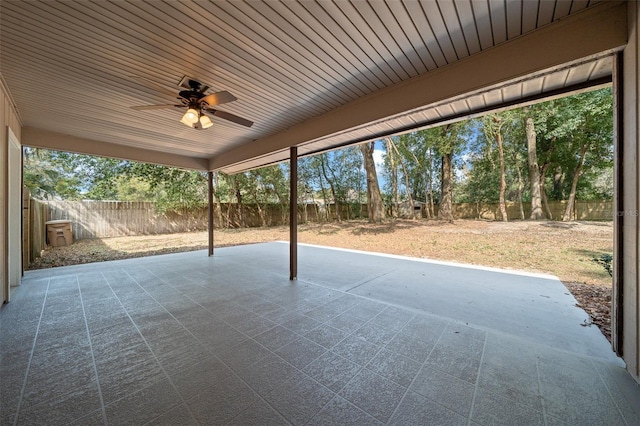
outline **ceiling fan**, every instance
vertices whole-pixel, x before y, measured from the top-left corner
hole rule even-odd
[[[251,127],[253,122],[230,113],[214,108],[219,105],[237,100],[237,98],[227,91],[223,91],[207,94],[206,93],[210,87],[190,77],[184,76],[179,83],[179,88],[185,89],[176,93],[167,89],[160,85],[154,83],[143,77],[135,76],[130,77],[146,86],[176,99],[180,102],[179,103],[169,104],[136,106],[129,107],[135,110],[149,110],[175,108],[185,108],[187,109],[180,122],[190,127],[197,129],[206,129],[214,125],[210,117],[218,117],[246,127]]]

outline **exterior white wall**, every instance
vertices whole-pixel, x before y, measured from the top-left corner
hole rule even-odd
[[[0,290],[1,302],[7,301],[9,297],[8,280],[8,273],[9,269],[8,260],[8,207],[7,198],[9,189],[7,184],[8,172],[8,133],[7,128],[10,128],[18,140],[20,140],[21,134],[21,124],[16,110],[11,101],[9,93],[0,74]]]

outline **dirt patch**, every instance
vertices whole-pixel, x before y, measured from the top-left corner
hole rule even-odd
[[[610,330],[611,278],[603,267],[594,261],[595,257],[613,252],[613,224],[609,222],[573,222],[569,223],[520,221],[507,223],[469,220],[460,220],[453,223],[418,220],[395,220],[379,224],[370,224],[364,221],[299,225],[298,242],[312,244],[425,258],[549,274],[559,277],[605,335],[609,338]],[[68,247],[49,248],[29,268],[34,269],[186,251],[206,249],[208,245],[207,232],[163,235],[124,237],[79,241]],[[288,226],[269,228],[215,230],[215,246],[219,247],[289,239]]]

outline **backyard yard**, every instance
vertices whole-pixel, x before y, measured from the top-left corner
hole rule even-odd
[[[365,221],[350,221],[338,223],[305,224],[299,225],[298,236],[299,242],[320,245],[495,267],[556,275],[563,282],[605,335],[609,336],[611,278],[602,265],[593,259],[613,252],[613,226],[611,222],[580,222],[520,221],[507,223],[486,221],[458,220],[453,223],[418,220],[395,220],[380,224],[370,224]],[[207,249],[207,232],[163,235],[121,237],[78,241],[70,246],[47,249],[30,267],[34,269],[194,250]],[[219,247],[289,239],[288,226],[270,228],[220,229],[215,231],[215,246]]]

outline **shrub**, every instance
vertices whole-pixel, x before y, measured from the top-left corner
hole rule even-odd
[[[612,262],[613,258],[611,254],[604,254],[598,257],[594,257],[593,260],[597,263],[603,266],[603,268],[607,271],[610,276],[612,276]]]

